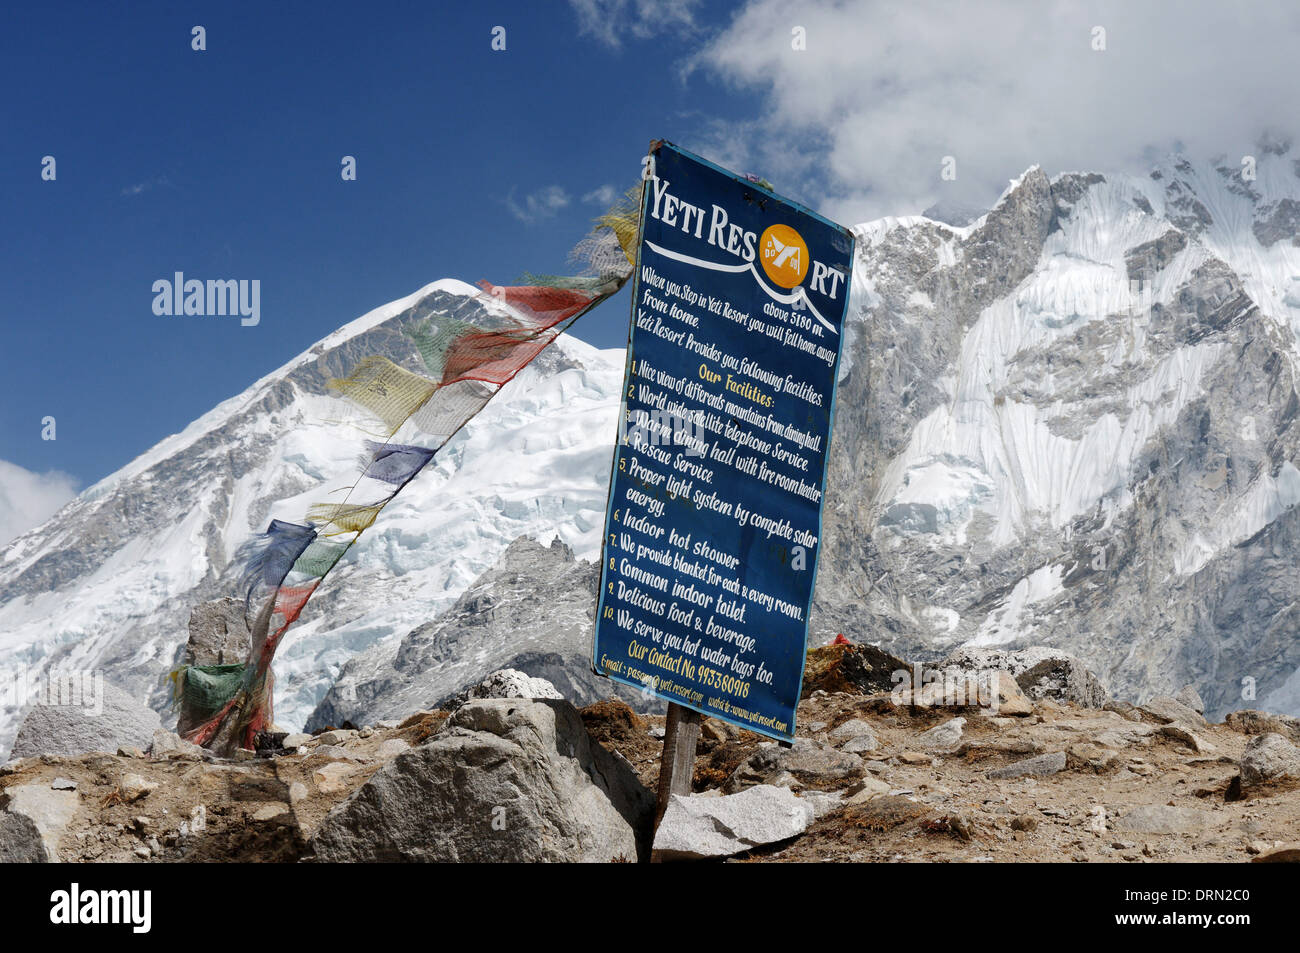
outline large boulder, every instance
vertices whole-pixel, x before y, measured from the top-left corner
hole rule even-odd
[[[186,664],[204,666],[244,663],[251,644],[251,636],[246,620],[246,607],[243,599],[224,597],[194,606],[189,619],[189,635],[184,660]]]
[[[147,748],[152,742],[154,734],[161,726],[159,714],[110,683],[96,680],[93,688],[83,687],[77,698],[78,704],[33,704],[28,710],[18,730],[10,758],[20,758],[41,755],[74,755],[95,751],[113,752],[122,747]]]
[[[37,825],[26,815],[0,811],[0,864],[21,863],[44,863],[50,860],[41,832]]]
[[[395,757],[327,817],[309,845],[317,860],[331,862],[422,861],[440,862],[635,861],[645,856],[655,797],[639,782],[630,765],[591,740],[576,709],[566,700],[472,699],[452,715],[431,742]]]
[[[840,642],[812,649],[807,654],[802,690],[804,699],[819,690],[830,693],[843,692],[854,694],[870,694],[889,691],[894,683],[893,676],[896,671],[911,671],[907,663],[877,647],[869,645]]]
[[[1267,733],[1251,737],[1240,760],[1240,774],[1242,786],[1247,788],[1274,781],[1300,779],[1300,749],[1278,733]]]
[[[1069,703],[1088,708],[1101,708],[1110,698],[1110,693],[1080,659],[1065,652],[1042,646],[1033,646],[1019,650],[1008,651],[967,646],[956,650],[939,664],[940,668],[972,672],[1001,670],[1010,672],[1025,695],[1034,700],[1046,698],[1062,703]]]
[[[60,843],[78,808],[79,798],[75,791],[57,790],[46,784],[13,785],[0,793],[0,846],[0,860],[8,852],[15,852],[15,859],[57,862]],[[36,842],[30,837],[33,829],[43,850],[36,851]],[[7,839],[9,846],[3,844]]]
[[[1228,713],[1224,719],[1225,726],[1235,731],[1248,735],[1275,733],[1282,735],[1294,743],[1300,743],[1300,719],[1290,716],[1246,709]]]

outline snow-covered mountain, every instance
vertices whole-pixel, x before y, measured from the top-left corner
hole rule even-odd
[[[1142,697],[1193,682],[1216,713],[1241,706],[1300,712],[1300,396],[1300,152],[1275,142],[1260,148],[1253,180],[1236,164],[1172,159],[1145,177],[1026,171],[989,212],[960,227],[918,216],[862,224],[837,411],[813,632],[824,641],[840,631],[908,656],[932,657],[958,644],[1059,646],[1082,656],[1118,694]],[[294,519],[354,474],[360,435],[338,425],[343,405],[323,385],[365,355],[394,349],[389,323],[422,300],[450,310],[481,307],[469,286],[444,280],[356,320],[82,495],[43,526],[14,541],[0,557],[0,680],[58,665],[96,669],[163,706],[161,679],[176,657],[191,604],[233,591],[235,549],[272,516]],[[396,643],[447,609],[524,534],[546,543],[557,535],[581,559],[597,555],[624,356],[565,337],[500,393],[381,516],[312,602],[277,658],[277,721],[300,725],[348,659],[366,650],[387,684]],[[526,645],[502,647],[503,657],[540,650],[535,629]],[[13,710],[0,711],[0,750],[13,732]],[[424,660],[439,658],[425,636],[415,639]],[[524,598],[515,574],[501,598]]]
[[[84,493],[43,526],[16,539],[0,556],[0,687],[56,669],[95,670],[164,708],[163,680],[185,641],[191,606],[236,591],[235,551],[273,517],[301,521],[309,502],[334,500],[333,491],[354,481],[364,437],[356,411],[324,386],[371,353],[409,361],[411,346],[392,329],[412,308],[438,308],[458,313],[483,307],[481,292],[461,282],[443,280],[353,321]],[[298,727],[323,695],[342,662],[377,641],[401,636],[447,607],[522,534],[561,539],[580,556],[593,558],[599,549],[624,352],[601,351],[565,335],[497,395],[402,493],[331,575],[277,654],[276,721]],[[11,743],[16,710],[0,708],[0,753]],[[0,691],[0,702],[14,700],[17,693]]]
[[[878,638],[904,658],[967,643],[992,646],[1055,645],[1079,654],[1118,694],[1143,696],[1194,682],[1214,711],[1256,706],[1289,711],[1300,709],[1300,469],[1296,389],[1300,307],[1300,158],[1285,145],[1264,144],[1253,180],[1242,180],[1242,165],[1174,159],[1145,178],[1027,171],[989,214],[960,229],[923,219],[889,219],[862,226],[854,279],[859,305],[850,363],[840,385],[815,627]]]

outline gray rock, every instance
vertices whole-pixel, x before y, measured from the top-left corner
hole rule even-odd
[[[1067,755],[1062,751],[1039,755],[987,772],[986,776],[990,779],[1013,779],[1023,777],[1043,777],[1052,775],[1064,770],[1067,763]]]
[[[152,742],[154,732],[160,728],[160,719],[157,713],[108,682],[102,682],[99,703],[94,698],[84,699],[87,705],[50,705],[34,704],[29,707],[16,736],[10,756],[14,758],[41,755],[75,755],[93,751],[113,752],[122,747],[144,748]]]
[[[862,760],[855,754],[845,753],[810,739],[798,738],[789,749],[775,744],[762,746],[738,766],[723,786],[724,793],[733,794],[753,785],[768,783],[787,772],[801,783],[832,781],[862,777],[865,772]]]
[[[1229,712],[1224,719],[1224,724],[1230,729],[1248,735],[1258,735],[1272,732],[1280,734],[1294,743],[1300,743],[1300,718],[1248,709]]]
[[[21,863],[45,863],[51,860],[39,828],[27,815],[0,811],[0,864]]]
[[[840,746],[840,750],[846,753],[859,754],[876,750],[879,746],[879,742],[874,735],[860,735],[851,738]]]
[[[1210,812],[1194,808],[1159,805],[1145,805],[1133,808],[1123,815],[1112,820],[1112,828],[1118,831],[1149,834],[1173,834],[1204,829],[1214,823],[1214,816]]]
[[[1300,779],[1300,749],[1281,735],[1273,732],[1251,737],[1240,760],[1240,774],[1243,787],[1251,787],[1271,781],[1287,779]]]
[[[9,814],[25,816],[37,830],[49,860],[53,862],[58,860],[60,844],[66,830],[76,813],[79,802],[79,796],[73,791],[53,790],[46,784],[29,784],[9,787],[0,794],[0,807]]]
[[[590,739],[574,706],[563,700],[482,699],[465,703],[429,743],[393,758],[326,818],[309,845],[317,860],[328,862],[417,861],[635,861],[643,854],[655,800],[626,765]]]
[[[62,777],[58,777],[53,780],[51,784],[51,789],[57,791],[75,791],[78,786],[76,781]]]
[[[1079,658],[1066,652],[1042,646],[1033,646],[1012,651],[973,647],[963,647],[950,654],[939,666],[945,668],[954,668],[970,672],[1003,670],[1009,672],[1029,699],[1038,700],[1045,698],[1061,703],[1070,703],[1089,708],[1102,707],[1110,698],[1110,694],[1097,678]]]
[[[285,736],[281,743],[285,749],[294,749],[309,743],[314,737],[305,733],[292,733]]]
[[[340,730],[338,729],[324,732],[317,736],[317,740],[321,746],[331,746],[342,745],[358,736],[355,730]]]
[[[141,775],[133,773],[127,773],[121,779],[119,785],[121,796],[128,802],[133,802],[145,798],[158,788],[158,783],[145,778]]]
[[[921,734],[918,739],[920,744],[927,749],[939,750],[943,751],[955,749],[961,742],[965,723],[965,718],[958,717],[931,728]]]
[[[871,726],[866,722],[860,719],[851,719],[838,726],[829,733],[829,739],[843,750],[854,752],[870,751],[878,747],[878,741]]]
[[[729,856],[761,846],[789,839],[803,833],[809,822],[811,809],[789,790],[769,785],[756,785],[734,794],[708,798],[673,795],[654,837],[653,860],[660,861],[709,859]]]
[[[1191,727],[1177,722],[1162,725],[1158,730],[1158,733],[1181,743],[1192,749],[1195,753],[1211,753],[1217,749],[1214,745],[1194,732]]]
[[[184,661],[188,665],[209,666],[240,663],[245,661],[250,647],[251,635],[246,621],[244,600],[232,597],[226,597],[195,605],[191,611],[189,622],[189,634]]]
[[[185,740],[175,733],[164,729],[160,729],[154,732],[151,744],[149,748],[149,754],[156,758],[172,755],[189,755],[200,758],[205,758],[210,755],[201,747]]]
[[[1162,723],[1180,722],[1187,725],[1204,726],[1208,724],[1203,716],[1197,711],[1182,702],[1168,696],[1156,696],[1139,707],[1141,711],[1152,716]]]
[[[440,702],[433,707],[451,711],[457,710],[469,700],[491,698],[558,699],[563,697],[553,684],[543,678],[536,678],[514,669],[500,669],[490,674],[479,683],[460,692],[454,698]]]
[[[1182,688],[1174,695],[1174,700],[1183,704],[1195,711],[1199,714],[1204,715],[1205,707],[1204,703],[1194,686],[1188,685]]]

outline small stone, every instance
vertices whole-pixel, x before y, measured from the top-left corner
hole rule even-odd
[[[1036,756],[987,772],[986,776],[990,779],[1012,779],[1024,777],[1045,777],[1058,773],[1066,768],[1067,760],[1065,752],[1059,751]]]
[[[927,764],[931,762],[932,756],[927,754],[911,751],[904,751],[898,755],[899,760],[905,764],[914,765]]]
[[[1213,824],[1213,816],[1208,812],[1200,809],[1161,805],[1142,805],[1131,809],[1124,815],[1113,820],[1114,830],[1138,833],[1159,834],[1172,834],[1203,829]]]
[[[1031,832],[1037,829],[1039,822],[1038,818],[1031,815],[1020,815],[1012,819],[1010,825],[1012,829],[1016,831]]]
[[[338,729],[325,732],[317,736],[317,741],[322,745],[342,745],[351,740],[357,737],[358,732],[351,730],[345,730]]]
[[[289,792],[290,802],[295,804],[303,800],[308,797],[309,792],[305,784],[301,782],[294,782],[290,785]]]
[[[662,739],[665,737],[666,731],[665,726],[653,725],[648,728],[648,734],[651,738]]]
[[[281,742],[283,748],[289,750],[296,749],[310,743],[313,739],[311,735],[299,732],[287,735]]]
[[[872,728],[868,723],[860,719],[852,719],[839,725],[830,732],[828,737],[832,743],[840,744],[862,738],[869,739],[871,743],[871,748],[876,747],[877,742]],[[867,747],[859,750],[872,750]]]
[[[133,819],[133,823],[137,831],[142,833],[148,830],[152,824],[152,820],[146,816],[139,816]]]
[[[290,810],[289,805],[282,803],[272,803],[263,806],[254,813],[252,819],[256,822],[265,822],[286,815]]]
[[[840,746],[840,750],[847,753],[858,754],[875,750],[879,747],[879,743],[874,736],[862,735],[851,739]]]
[[[140,748],[128,746],[123,746],[118,748],[116,753],[118,757],[135,758],[144,758],[144,753]]]
[[[155,782],[149,780],[138,774],[127,774],[122,777],[119,785],[119,789],[124,800],[128,802],[133,802],[148,796],[160,786]]]
[[[77,782],[67,778],[59,777],[54,779],[51,785],[51,789],[57,791],[75,791],[78,786]]]
[[[924,747],[939,750],[948,750],[955,749],[961,742],[964,726],[966,722],[965,718],[958,717],[936,726],[922,733],[918,740]]]
[[[869,776],[859,780],[846,792],[848,796],[845,803],[852,805],[860,804],[879,796],[888,795],[892,789],[891,785],[874,777]]]

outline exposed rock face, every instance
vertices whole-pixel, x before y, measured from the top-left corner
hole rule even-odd
[[[154,732],[160,728],[160,719],[156,712],[134,699],[123,690],[107,682],[101,682],[96,689],[83,691],[76,704],[43,705],[35,704],[29,708],[19,728],[10,757],[21,758],[43,754],[72,755],[93,751],[113,752],[122,747],[146,748],[152,743]],[[102,695],[97,704],[95,694]],[[89,683],[79,682],[84,688]]]
[[[907,663],[874,646],[867,644],[847,644],[839,643],[810,649],[807,655],[802,692],[805,698],[814,691],[838,692],[843,691],[864,693],[889,691],[893,685],[894,672],[909,670]]]
[[[208,666],[240,663],[245,661],[249,650],[251,637],[246,619],[244,601],[231,597],[225,597],[196,605],[190,614],[189,635],[184,662],[191,665]]]
[[[1003,651],[969,647],[956,650],[940,663],[938,667],[971,673],[993,671],[1005,671],[1011,674],[1020,689],[1031,699],[1049,698],[1058,702],[1067,702],[1086,707],[1101,707],[1111,696],[1082,661],[1067,653],[1038,646],[1032,646],[1018,651]]]
[[[0,811],[0,863],[47,863],[50,859],[39,829],[27,815]]]
[[[1293,712],[1300,708],[1300,606],[1293,597],[1300,547],[1299,397],[1300,264],[1292,211],[1300,190],[1290,155],[1263,157],[1275,178],[1244,191],[1235,170],[1176,158],[1146,180],[1067,174],[1050,182],[1035,170],[1022,177],[987,217],[964,229],[912,218],[860,226],[853,289],[861,318],[850,327],[837,405],[813,626],[822,642],[841,632],[906,658],[934,659],[962,643],[1009,650],[1039,644],[1084,660],[1113,693],[1134,700],[1196,684],[1207,714],[1216,718],[1241,705],[1244,685],[1257,688],[1261,707]]]
[[[654,800],[625,763],[591,741],[576,710],[567,701],[499,699],[470,700],[454,714],[433,741],[392,759],[326,819],[310,844],[317,860],[334,862],[421,861],[635,861],[645,849]]]
[[[571,550],[556,540],[549,547],[527,537],[514,540],[498,564],[480,576],[448,612],[413,630],[400,641],[377,646],[349,662],[307,723],[310,729],[347,720],[360,724],[404,715],[409,711],[443,705],[495,668],[511,668],[551,683],[561,694],[581,706],[616,694],[640,710],[658,708],[632,689],[618,690],[614,683],[591,672],[590,656],[597,576],[594,564],[576,560]]]

